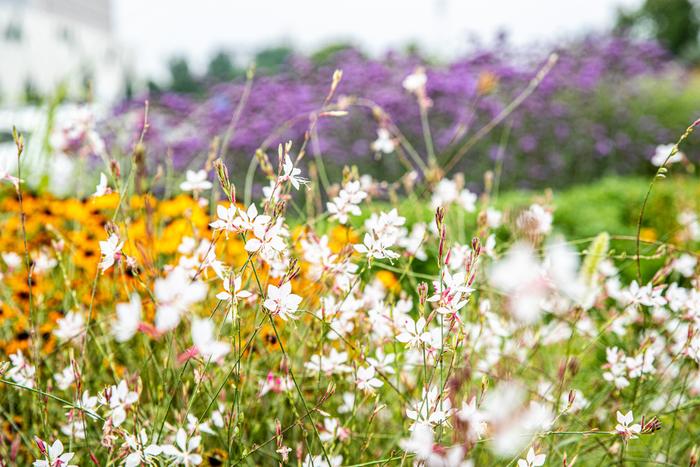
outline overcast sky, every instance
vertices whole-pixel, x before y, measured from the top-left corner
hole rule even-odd
[[[287,44],[307,51],[335,41],[350,41],[373,53],[415,42],[429,52],[445,57],[457,55],[467,47],[469,37],[476,36],[485,40],[492,39],[500,30],[507,31],[513,42],[520,44],[554,41],[591,30],[600,30],[612,25],[617,7],[638,5],[642,0],[227,0],[114,0],[114,24],[117,37],[130,50],[139,72],[154,75],[162,72],[167,59],[175,54],[186,54],[196,66],[202,67],[215,50],[226,48],[244,58],[264,46]]]

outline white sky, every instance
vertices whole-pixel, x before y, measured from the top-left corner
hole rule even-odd
[[[415,42],[431,53],[444,57],[454,56],[465,50],[468,38],[475,35],[484,40],[491,40],[499,30],[506,30],[514,43],[521,44],[552,41],[591,30],[604,29],[612,24],[617,6],[639,5],[642,0],[114,0],[114,25],[117,36],[131,53],[139,73],[151,75],[161,73],[168,58],[176,54],[186,54],[195,66],[202,67],[215,50],[226,48],[245,60],[254,51],[266,46],[286,44],[308,51],[339,40],[352,42],[373,53]]]

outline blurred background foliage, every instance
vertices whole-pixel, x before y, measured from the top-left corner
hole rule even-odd
[[[639,8],[631,10],[622,10],[618,11],[617,26],[618,30],[643,37],[655,39],[677,57],[681,57],[695,63],[700,59],[700,50],[698,41],[700,32],[700,19],[698,15],[697,3],[690,0],[646,0]]]

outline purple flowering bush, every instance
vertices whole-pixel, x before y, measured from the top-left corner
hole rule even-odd
[[[357,164],[369,173],[395,178],[403,172],[399,158],[376,151],[371,147],[383,118],[389,118],[421,155],[426,153],[418,105],[414,97],[401,86],[402,82],[418,65],[426,66],[430,127],[439,163],[448,160],[462,143],[506,108],[529,83],[547,56],[539,51],[523,54],[503,43],[490,49],[482,49],[449,64],[426,65],[420,58],[392,53],[375,61],[352,49],[339,52],[321,66],[302,56],[293,56],[281,73],[256,77],[228,145],[227,160],[239,174],[244,174],[249,158],[267,137],[271,148],[288,139],[300,141],[309,126],[309,113],[321,107],[334,68],[343,69],[343,80],[336,94],[338,102],[348,105],[346,117],[319,120],[316,145],[330,173],[336,176],[345,164]],[[683,70],[655,43],[608,36],[591,37],[558,47],[559,60],[536,90],[492,132],[480,140],[457,165],[470,184],[479,183],[480,174],[501,164],[501,186],[538,187],[588,181],[606,174],[650,173],[649,159],[658,143],[670,139],[691,115],[669,118],[668,112],[649,107],[655,88],[648,83],[672,77],[677,85],[685,79]],[[148,142],[150,164],[162,163],[170,154],[176,170],[194,166],[205,160],[213,137],[224,135],[247,84],[242,81],[212,86],[202,98],[166,93],[122,103],[114,111],[119,118],[109,122],[113,148],[130,148],[133,142],[116,135],[138,135],[137,125],[141,122],[145,98],[150,99]],[[381,107],[383,116],[378,116],[372,109]]]

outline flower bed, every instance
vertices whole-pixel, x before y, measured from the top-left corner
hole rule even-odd
[[[652,186],[637,181],[638,208],[629,208],[629,198],[607,203],[613,179],[586,193],[581,187],[563,195],[574,201],[561,205],[550,190],[518,196],[499,192],[496,172],[483,173],[484,191],[471,192],[462,173],[447,177],[425,134],[426,153],[411,159],[411,144],[386,121],[376,147],[404,148],[410,169],[397,180],[378,180],[349,165],[338,180],[323,171],[323,157],[313,151],[317,121],[346,116],[336,94],[343,74],[334,72],[323,108],[306,116],[308,127],[300,142],[280,144],[276,153],[259,150],[250,166],[265,183],[261,196],[252,192],[253,174],[237,185],[213,141],[207,161],[182,175],[146,177],[147,143],[139,141],[127,157],[106,150],[92,125],[70,123],[59,126],[63,151],[81,159],[97,152],[106,161],[93,195],[59,200],[43,192],[27,193],[22,174],[0,173],[0,182],[12,188],[0,197],[1,345],[0,459],[9,465],[61,466],[93,465],[401,465],[455,466],[517,463],[519,467],[545,464],[590,465],[649,463],[694,464],[700,345],[698,333],[698,247],[700,228],[691,182],[664,181],[692,167],[681,151],[700,121],[693,123],[676,143],[662,148]],[[419,67],[403,81],[421,113],[429,107],[428,76]],[[596,209],[612,223],[591,226]],[[21,162],[24,148],[22,136],[14,135]]]

